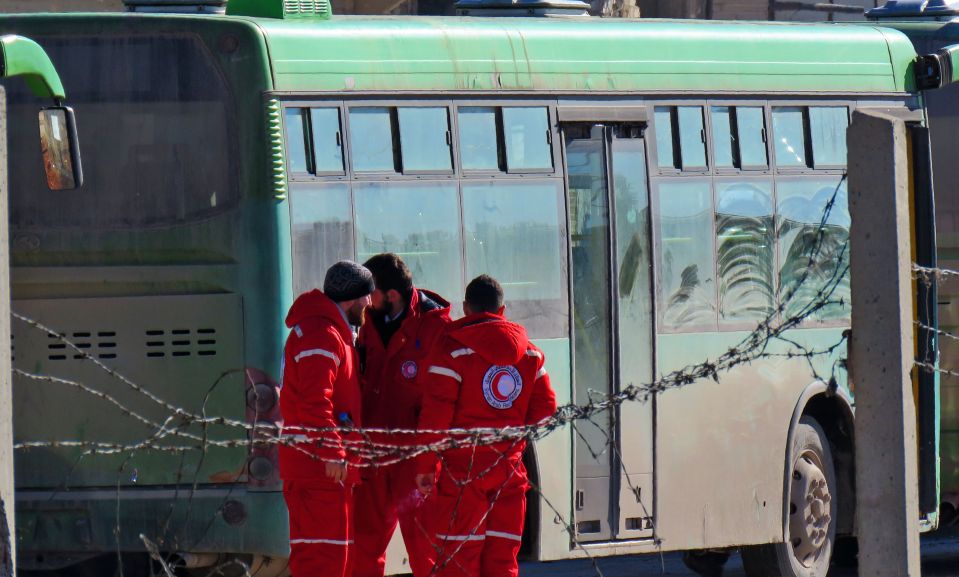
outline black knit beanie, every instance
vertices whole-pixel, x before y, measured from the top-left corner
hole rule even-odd
[[[325,277],[323,291],[333,302],[342,302],[366,296],[372,293],[374,289],[374,282],[372,273],[362,265],[348,260],[343,260],[336,263],[329,268]]]

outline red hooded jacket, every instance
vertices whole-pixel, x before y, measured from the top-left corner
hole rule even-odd
[[[294,446],[280,445],[279,450],[280,474],[285,480],[310,480],[325,479],[325,460],[344,459],[346,455],[338,432],[306,432],[303,428],[329,428],[348,425],[341,416],[351,419],[353,426],[360,427],[360,398],[358,378],[358,361],[351,330],[342,312],[335,303],[319,290],[313,290],[298,297],[291,308],[286,319],[287,326],[292,329],[285,345],[280,400],[280,407],[284,422],[284,436],[295,436],[301,442]]]
[[[415,288],[399,328],[385,347],[372,318],[372,311],[368,309],[356,343],[363,367],[361,377],[363,420],[365,427],[386,428],[415,428],[420,411],[422,395],[421,379],[426,370],[424,363],[427,355],[450,322],[450,304],[439,295],[430,291]]]
[[[452,323],[430,357],[421,412],[418,424],[420,429],[440,430],[454,428],[498,428],[535,424],[556,412],[556,398],[547,373],[543,353],[530,342],[523,327],[498,315],[482,313],[468,316]],[[495,449],[513,454],[521,453],[526,444],[509,441]],[[428,457],[420,460],[418,467],[421,472],[431,472],[435,464],[435,458]],[[470,455],[472,448],[448,450],[448,457],[460,452]],[[424,439],[435,440],[428,434]]]

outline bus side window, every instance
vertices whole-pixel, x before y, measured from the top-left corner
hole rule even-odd
[[[702,169],[707,168],[705,128],[703,113],[703,108],[698,106],[678,106],[677,110],[681,165],[683,170],[696,169]]]
[[[847,150],[846,145],[846,132],[849,122],[848,108],[844,107],[809,107],[808,112],[809,116],[810,138],[812,147],[814,168],[843,167],[846,163]]]
[[[353,172],[369,172],[392,173],[399,171],[395,150],[395,110],[388,107],[359,107],[350,109],[349,115],[351,156]]]
[[[768,167],[768,161],[766,133],[764,111],[762,107],[749,107],[735,107],[735,116],[739,148],[739,154],[740,168],[746,169],[755,168],[764,169]]]
[[[444,107],[399,107],[398,112],[403,173],[414,172],[452,173],[452,163],[452,152],[448,109]]]
[[[352,215],[349,184],[344,182],[332,182],[323,184],[305,183],[292,183],[290,193],[291,228],[293,248],[294,293],[299,294],[322,286],[327,268],[339,260],[353,258],[353,236]]]
[[[717,320],[713,222],[714,215],[710,178],[666,178],[654,182],[654,190],[657,200],[657,211],[655,224],[660,233],[659,262],[660,273],[659,285],[661,321],[665,330],[690,329],[715,329]]]
[[[766,149],[764,112],[761,106],[712,106],[710,112],[712,127],[714,162],[717,168],[766,169],[768,165]]]
[[[417,286],[435,291],[455,303],[463,293],[459,201],[456,181],[424,182],[406,180],[387,182],[353,182],[357,246],[356,261],[363,262],[377,253],[392,252],[399,254],[409,267]]]
[[[779,299],[784,305],[784,315],[795,315],[818,297],[820,291],[831,291],[827,305],[815,313],[814,320],[822,321],[847,319],[850,313],[849,304],[848,238],[850,222],[846,184],[840,176],[778,178],[777,183],[777,237],[779,249]],[[835,196],[835,202],[820,236],[820,225],[827,206]]]
[[[342,138],[339,108],[311,108],[311,126],[314,169],[313,174],[344,174]]]
[[[502,171],[498,140],[498,109],[493,107],[460,107],[457,114],[458,122],[461,163],[464,171]]]
[[[286,108],[285,116],[287,160],[289,164],[289,172],[294,173],[309,174],[313,172],[309,156],[309,133],[305,112],[309,109],[299,108]]]
[[[679,154],[673,136],[673,107],[656,107],[654,113],[656,130],[655,132],[656,148],[659,168],[680,168],[677,162]]]
[[[503,131],[505,143],[508,172],[552,170],[553,166],[548,110],[544,107],[503,107],[502,112]]]
[[[778,167],[807,167],[807,137],[805,117],[803,107],[774,107],[772,113],[775,144],[776,163]]]
[[[717,271],[719,287],[719,320],[724,324],[745,323],[749,329],[767,317],[773,310],[775,295],[775,270],[772,180],[768,178],[739,178],[716,180],[716,213]]]
[[[708,168],[706,149],[706,139],[704,109],[700,106],[667,106],[656,107],[654,112],[658,163],[660,168],[702,172]]]
[[[517,180],[500,180],[463,181],[463,211],[465,235],[466,278],[470,279],[480,274],[489,274],[497,278],[504,288],[510,318],[526,325],[531,334],[540,337],[562,337],[568,333],[568,299],[566,293],[565,207],[562,182],[557,179]]]

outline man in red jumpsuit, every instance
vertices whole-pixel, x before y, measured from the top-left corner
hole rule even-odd
[[[468,285],[464,305],[465,317],[452,323],[430,358],[419,428],[425,430],[441,430],[455,428],[504,428],[538,423],[556,412],[556,398],[544,365],[544,355],[528,338],[523,327],[504,318],[503,290],[495,279],[483,274]],[[432,536],[437,547],[435,575],[439,577],[516,577],[518,572],[517,556],[521,543],[526,504],[527,476],[522,460],[525,441],[510,441],[475,448],[468,446],[445,451],[442,456],[442,468],[428,506]],[[437,458],[419,458],[420,470],[416,481],[422,492],[430,492],[433,485]],[[434,436],[426,434],[422,438],[436,440]]]
[[[360,426],[359,364],[350,325],[360,323],[374,287],[371,271],[351,261],[340,261],[327,270],[323,292],[314,290],[297,297],[285,321],[291,332],[285,345],[280,406],[284,421],[283,436],[292,443],[279,446],[279,458],[284,496],[289,512],[291,550],[289,564],[293,577],[348,577],[352,552],[352,496],[356,473],[347,470],[347,452],[335,427]]]
[[[425,357],[449,322],[449,303],[435,293],[414,287],[411,273],[401,258],[392,252],[373,256],[364,264],[372,273],[375,284],[371,305],[359,334],[357,343],[362,365],[362,402],[364,427],[414,430],[419,415],[422,395],[419,383],[425,369],[423,364]],[[356,556],[352,577],[384,577],[386,550],[397,525],[401,529],[414,577],[427,577],[432,567],[432,551],[425,527],[419,516],[422,500],[415,483],[416,464],[408,460],[371,469],[356,492],[355,523]],[[374,435],[376,442],[401,446],[418,442],[413,435]]]

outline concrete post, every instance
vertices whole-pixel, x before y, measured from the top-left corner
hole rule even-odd
[[[856,461],[857,524],[859,540],[859,575],[863,577],[903,577],[920,575],[918,484],[916,432],[916,410],[910,378],[914,361],[911,238],[909,220],[909,173],[905,122],[883,114],[855,110],[848,133],[848,183],[851,223],[850,242],[852,307],[851,374],[856,396],[855,444]]]

